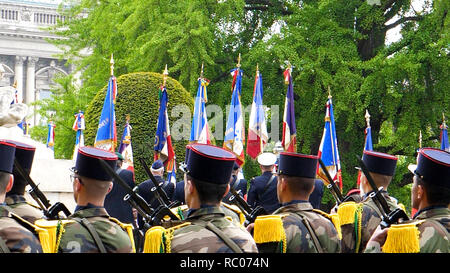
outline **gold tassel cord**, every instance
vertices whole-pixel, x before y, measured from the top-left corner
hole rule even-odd
[[[257,244],[273,242],[277,242],[282,244],[282,252],[285,253],[287,246],[285,230],[284,229],[281,215],[266,215],[264,216],[258,216],[255,221],[254,232],[254,239]]]
[[[420,246],[419,241],[420,233],[417,226],[421,221],[405,224],[391,225],[388,230],[387,235],[386,241],[382,249],[382,253],[416,253],[420,252]]]

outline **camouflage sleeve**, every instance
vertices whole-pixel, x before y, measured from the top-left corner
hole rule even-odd
[[[427,221],[419,225],[420,239],[419,238],[420,250],[421,253],[450,253],[450,243],[448,239],[448,234],[440,224],[434,221]]]
[[[14,228],[7,228],[2,230],[0,233],[7,234],[6,244],[12,253],[43,253],[42,247],[39,241],[34,234],[25,229]]]

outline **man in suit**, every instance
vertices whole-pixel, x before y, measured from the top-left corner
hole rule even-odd
[[[116,218],[120,221],[124,223],[131,223],[136,226],[134,217],[133,216],[133,208],[128,202],[124,201],[124,197],[127,193],[124,189],[118,182],[113,180],[113,187],[111,191],[106,195],[104,206],[110,216]],[[120,153],[116,152],[118,159],[116,165],[116,172],[119,176],[123,180],[127,183],[130,188],[134,188],[135,184],[133,178],[133,172],[121,168],[124,158]]]

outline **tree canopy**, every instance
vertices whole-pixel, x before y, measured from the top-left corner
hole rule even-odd
[[[59,10],[71,19],[54,27],[51,31],[65,38],[53,42],[65,50],[62,56],[78,66],[83,83],[79,92],[91,99],[105,84],[109,76],[109,56],[114,53],[116,75],[142,71],[161,72],[167,63],[171,77],[177,80],[194,96],[201,65],[205,64],[205,77],[210,79],[208,104],[217,104],[224,109],[231,99],[229,70],[236,66],[238,53],[242,56],[241,67],[244,71],[242,101],[244,105],[251,104],[256,63],[264,80],[264,105],[279,105],[282,114],[286,90],[282,72],[288,61],[293,67],[298,153],[317,154],[324,123],[325,107],[329,86],[333,97],[334,109],[345,191],[356,186],[355,156],[362,153],[364,143],[365,115],[366,108],[371,116],[372,136],[375,150],[401,156],[392,189],[404,203],[408,203],[409,189],[404,186],[411,182],[406,166],[414,161],[420,130],[424,136],[422,146],[439,147],[439,129],[443,113],[449,116],[449,58],[450,46],[448,9],[450,2],[442,0],[424,0],[419,11],[411,0],[345,1],[334,0],[274,1],[263,0],[197,1],[179,0],[175,1],[141,0],[76,0],[64,2]],[[401,27],[399,41],[386,43],[387,31]],[[74,114],[79,108],[72,107]]]

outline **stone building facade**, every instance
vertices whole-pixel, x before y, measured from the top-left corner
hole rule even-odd
[[[19,100],[29,105],[29,112],[27,117],[27,121],[31,126],[39,124],[45,125],[47,121],[41,120],[39,116],[35,113],[35,108],[30,106],[31,103],[40,99],[49,97],[51,86],[54,84],[53,79],[58,74],[67,75],[73,71],[72,67],[68,66],[66,60],[60,60],[55,56],[62,51],[52,44],[47,40],[62,39],[44,30],[50,26],[54,25],[60,20],[68,20],[63,16],[59,15],[57,11],[61,0],[0,0],[0,73],[3,69],[3,76],[0,82],[0,86],[12,86],[15,82],[17,87]]]

